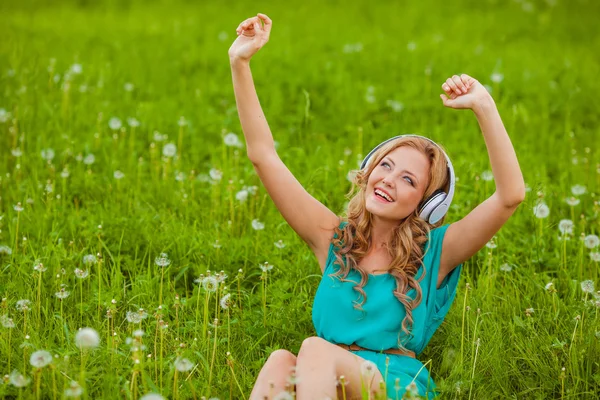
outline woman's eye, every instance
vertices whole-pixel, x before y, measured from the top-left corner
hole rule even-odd
[[[382,165],[387,165],[389,167],[390,166],[389,163],[388,163],[384,161],[384,163],[383,161],[381,165],[384,166]]]
[[[407,178],[411,185],[414,186],[414,184],[412,180],[413,179],[408,178],[410,177],[405,176],[405,178]]]

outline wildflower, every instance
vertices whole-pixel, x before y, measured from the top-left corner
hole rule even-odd
[[[585,186],[577,184],[571,187],[571,192],[574,194],[572,195],[578,196],[586,193],[587,190]]]
[[[113,175],[115,179],[119,180],[125,177],[124,173],[119,170],[115,170]]]
[[[77,278],[82,279],[88,277],[89,273],[89,271],[88,270],[84,270],[77,268],[74,271],[75,274]]]
[[[590,252],[590,257],[592,261],[599,262],[600,260],[600,252],[596,251],[597,252]]]
[[[43,272],[47,270],[47,269],[40,261],[39,263],[36,259],[36,262],[33,267],[34,270],[39,272]]]
[[[274,243],[274,244],[277,248],[281,249],[285,247],[285,246],[284,242],[281,239]]]
[[[595,235],[587,235],[584,239],[584,243],[587,248],[592,249],[596,247],[600,244],[600,239]]]
[[[568,234],[572,234],[572,230],[574,226],[574,222],[568,219],[561,219],[559,223],[558,227],[560,231],[563,235]]]
[[[536,218],[542,219],[548,217],[550,211],[547,205],[542,201],[540,202],[534,206],[533,211],[534,214]]]
[[[0,254],[12,255],[12,249],[9,247],[5,245],[0,245]]]
[[[497,247],[497,244],[495,242],[495,237],[494,237],[486,244],[486,248],[487,247],[491,249],[493,249]]]
[[[176,369],[180,372],[185,372],[191,370],[194,366],[191,361],[186,358],[183,358],[179,357],[175,360],[174,364]]]
[[[253,219],[251,225],[252,223],[252,228],[255,230],[260,230],[264,229],[265,225],[257,219]]]
[[[230,295],[229,293],[225,295],[220,299],[220,304],[221,308],[225,309],[225,310],[229,308],[230,304]]]
[[[120,119],[116,117],[111,117],[108,123],[110,128],[113,130],[118,130],[122,127],[122,123]]]
[[[33,367],[38,368],[42,368],[46,366],[52,362],[52,355],[47,351],[43,350],[39,350],[31,354],[30,359],[30,363]]]
[[[94,163],[95,161],[95,156],[92,154],[87,154],[83,160],[83,163],[87,165],[90,165]]]
[[[586,293],[594,293],[594,282],[591,280],[585,280],[585,281],[580,282],[582,291]]]
[[[16,302],[16,309],[19,311],[28,311],[30,308],[31,301],[27,299],[23,299]]]
[[[285,390],[280,392],[272,398],[274,399],[272,400],[294,400],[295,398],[292,394]]]
[[[571,196],[567,198],[566,197],[565,202],[570,206],[575,206],[579,204],[580,202],[580,200],[578,198]]]
[[[263,263],[265,264],[261,264],[259,265],[260,269],[264,272],[267,272],[273,269],[273,265],[272,265],[267,262]]]
[[[216,275],[216,278],[219,284],[220,283],[222,282],[229,276],[225,274],[224,271],[222,271]]]
[[[212,276],[207,276],[202,280],[202,284],[204,289],[209,292],[214,292],[216,291],[218,286],[218,282],[216,278]]]
[[[491,171],[487,170],[481,173],[481,178],[485,181],[492,181],[494,178],[493,174]]]
[[[374,375],[377,367],[376,366],[372,361],[366,360],[365,361],[361,363],[360,368],[361,374],[365,379],[366,381],[370,381]]]
[[[55,296],[59,299],[62,299],[60,300],[67,298],[70,294],[70,292],[65,290],[64,286],[63,288],[59,289],[61,290],[57,292],[55,292]]]
[[[222,178],[223,173],[219,170],[215,168],[211,168],[209,172],[210,178],[211,178],[215,181],[220,181]]]
[[[159,394],[153,393],[147,393],[140,398],[140,400],[164,400],[164,397]]]
[[[83,264],[88,265],[92,265],[97,263],[98,261],[97,257],[96,256],[92,254],[88,254],[83,257]]]
[[[126,119],[129,126],[133,128],[141,126],[140,125],[140,123],[136,118],[130,117]]]
[[[80,397],[83,393],[83,389],[77,382],[73,380],[65,391],[64,393],[65,397]]]
[[[172,158],[173,157],[176,155],[177,151],[176,145],[172,143],[166,143],[163,147],[162,154],[166,157]]]
[[[512,270],[512,266],[510,264],[506,263],[503,263],[499,268],[501,271],[506,272],[510,272]]]
[[[417,386],[415,382],[413,380],[410,384],[405,387],[406,391],[406,392],[410,397],[410,398],[414,397],[419,396],[419,394]]]
[[[15,327],[15,324],[11,317],[10,319],[8,316],[9,315],[2,315],[0,318],[0,323],[4,328],[11,329]]]
[[[98,332],[91,328],[87,327],[79,330],[75,337],[75,342],[77,346],[81,349],[88,349],[98,347],[100,343],[100,338]]]
[[[157,266],[164,267],[168,266],[171,262],[169,259],[167,254],[165,253],[160,253],[160,255],[159,256],[155,258],[155,263]]]
[[[22,203],[18,202],[17,205],[13,206],[14,210],[18,212],[22,212],[24,209],[21,204]]]
[[[12,385],[16,387],[24,387],[28,385],[30,381],[30,378],[28,378],[23,375],[18,371],[17,370],[13,370],[9,377],[9,380]]]
[[[55,154],[54,150],[51,148],[47,148],[42,150],[41,151],[41,157],[45,160],[50,161],[54,158]]]
[[[234,133],[231,132],[227,134],[223,138],[225,146],[242,148],[243,144],[239,139],[238,135]]]
[[[247,200],[248,195],[248,191],[244,189],[241,189],[243,190],[238,191],[235,196],[237,201],[243,202]]]
[[[144,334],[145,332],[143,330],[139,329],[137,330],[136,330],[132,333],[134,337],[139,338],[141,338]]]
[[[504,77],[503,74],[496,72],[494,72],[490,77],[491,81],[495,83],[500,83],[502,82]]]
[[[134,312],[128,311],[126,314],[126,318],[128,322],[136,324],[141,322],[142,320],[141,316],[136,312]]]

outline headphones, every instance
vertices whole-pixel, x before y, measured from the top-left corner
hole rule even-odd
[[[423,201],[419,209],[419,217],[432,224],[434,224],[444,217],[448,210],[454,194],[455,186],[455,176],[452,164],[449,158],[442,148],[429,138],[414,134],[408,134],[404,135],[399,135],[386,140],[378,145],[369,152],[362,162],[360,168],[361,170],[369,164],[369,160],[373,153],[385,144],[393,140],[404,137],[418,137],[427,140],[439,148],[446,158],[448,171],[450,179],[449,192],[448,194],[441,189],[436,190],[433,194]]]

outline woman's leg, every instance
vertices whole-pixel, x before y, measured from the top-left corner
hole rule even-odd
[[[362,399],[361,392],[362,387],[369,388],[369,400],[373,394],[379,393],[379,382],[383,379],[379,369],[364,369],[368,364],[363,365],[366,360],[359,356],[319,337],[310,337],[304,340],[299,351],[296,364],[296,372],[298,380],[296,387],[296,400],[305,400],[322,399],[328,397],[332,399],[342,398],[341,386],[336,388],[336,383],[340,376],[344,376],[346,382],[345,391],[346,399]],[[365,376],[361,372],[361,365],[365,371]]]
[[[280,349],[272,352],[260,372],[250,396],[250,400],[262,400],[267,399],[271,400],[277,394],[285,390],[287,380],[296,364],[296,355],[286,350]]]

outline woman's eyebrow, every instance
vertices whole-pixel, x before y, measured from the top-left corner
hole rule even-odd
[[[411,175],[415,178],[416,183],[418,184],[418,179],[415,174],[410,171],[409,171],[405,169],[401,172],[405,172]],[[384,160],[388,160],[389,161],[395,166],[395,165],[394,161],[390,158],[386,156],[385,158],[384,156]]]

